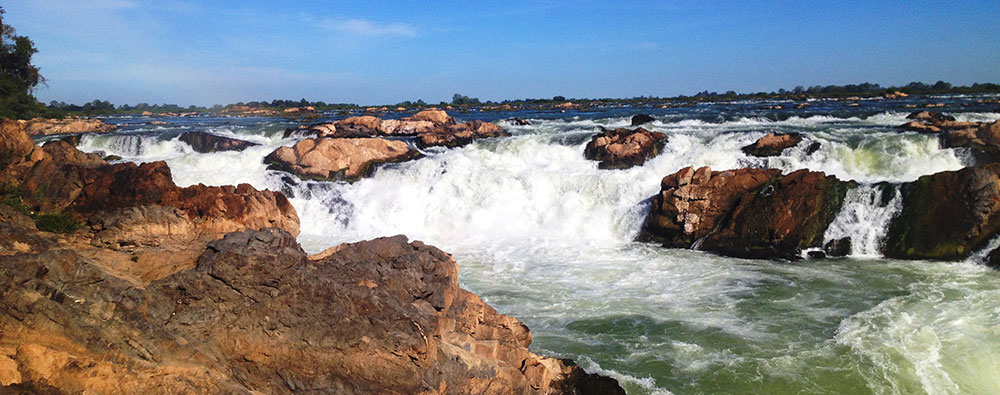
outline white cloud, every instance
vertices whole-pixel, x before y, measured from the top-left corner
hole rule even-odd
[[[417,31],[412,25],[405,23],[379,23],[364,19],[348,19],[344,20],[325,20],[319,23],[319,26],[326,29],[344,32],[352,34],[367,36],[390,36],[413,37],[417,35]]]

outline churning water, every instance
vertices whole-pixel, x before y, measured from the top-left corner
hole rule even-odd
[[[645,126],[670,137],[663,153],[640,167],[624,170],[598,170],[596,163],[583,159],[583,147],[598,127],[623,127],[635,111],[613,110],[595,113],[458,114],[466,118],[529,117],[532,125],[518,127],[499,120],[514,136],[481,141],[464,148],[428,151],[425,159],[383,166],[371,177],[351,184],[307,181],[266,169],[261,159],[277,147],[295,142],[280,136],[287,124],[268,119],[200,119],[158,129],[128,128],[117,134],[83,138],[81,149],[118,155],[132,161],[167,160],[179,185],[244,183],[285,192],[300,213],[302,233],[298,239],[310,253],[344,242],[402,233],[451,252],[461,266],[461,282],[500,311],[517,317],[532,329],[536,352],[574,359],[586,369],[617,377],[630,393],[1000,393],[1000,274],[977,263],[907,262],[880,259],[878,249],[887,223],[900,209],[895,184],[968,164],[963,152],[940,148],[935,137],[895,131],[891,127],[905,122],[906,110],[875,107],[820,109],[814,114],[758,112],[759,103],[741,106],[720,105],[653,111],[657,121]],[[687,166],[711,166],[715,171],[756,165],[791,171],[806,168],[858,181],[825,238],[852,237],[853,247],[850,258],[791,262],[742,260],[633,242],[661,178]],[[193,128],[261,143],[243,152],[195,153],[175,136]],[[739,148],[770,132],[802,132],[802,144],[772,158],[747,157]],[[959,114],[961,119],[992,120],[1000,115],[984,110]],[[818,141],[819,150],[808,155],[807,146]]]

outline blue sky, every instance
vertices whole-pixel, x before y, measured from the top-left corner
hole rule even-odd
[[[422,99],[431,103],[450,99],[453,93],[494,100],[535,97],[597,97],[670,96],[708,90],[746,92],[815,85],[873,82],[885,85],[943,80],[954,83],[1000,82],[1000,5],[995,1],[771,1],[767,2],[649,1],[582,3],[565,1],[501,2],[461,2],[275,1],[5,0],[6,20],[20,34],[30,36],[40,51],[34,59],[49,83],[35,92],[40,101],[60,100],[78,104],[98,98],[120,104],[144,102],[206,105],[279,98],[377,104]]]

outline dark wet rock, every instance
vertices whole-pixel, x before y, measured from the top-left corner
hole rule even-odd
[[[824,245],[823,249],[827,256],[834,257],[844,257],[850,255],[852,250],[852,242],[850,237],[844,237],[844,238],[832,240],[828,242]]]
[[[522,126],[530,125],[532,124],[528,121],[524,119],[515,117],[508,120],[510,123],[515,125]]]
[[[827,258],[827,254],[823,251],[815,250],[811,250],[806,252],[806,257],[809,259],[823,259]]]
[[[370,174],[377,164],[397,162],[418,158],[420,154],[402,141],[377,138],[344,139],[338,138],[324,138],[322,139],[307,139],[300,141],[291,147],[281,147],[265,157],[265,163],[269,163],[269,168],[291,172],[306,178],[329,180],[339,180],[354,181]]]
[[[1000,269],[1000,248],[998,248],[989,253],[986,259],[986,265],[992,268],[996,269]]]
[[[807,147],[805,151],[806,155],[811,155],[816,152],[821,148],[821,143],[819,142],[813,142]]]
[[[201,153],[209,153],[221,151],[242,151],[250,147],[257,146],[260,144],[242,140],[220,136],[203,132],[185,132],[179,136],[179,140],[191,146],[194,151]]]
[[[620,128],[612,130],[605,129],[600,133],[593,136],[585,148],[584,155],[587,159],[598,161],[600,169],[622,169],[642,165],[645,161],[658,155],[662,150],[667,140],[667,136],[659,132],[651,132],[642,128],[632,130]]]
[[[952,260],[965,258],[975,250],[980,248],[1000,231],[1000,162],[986,165],[971,167],[956,171],[949,171],[921,177],[915,181],[901,184],[900,189],[903,200],[903,210],[890,222],[886,238],[884,254],[889,258]]]
[[[638,126],[655,121],[654,117],[644,114],[635,114],[631,119],[631,126]]]
[[[749,155],[761,157],[776,156],[780,155],[783,150],[794,146],[800,143],[803,139],[800,133],[771,133],[762,137],[752,144],[742,147],[742,151]]]
[[[803,250],[821,246],[824,232],[839,211],[846,193],[852,184],[818,172],[802,170],[782,176],[779,170],[747,168],[713,173],[707,166],[696,170],[686,168],[663,179],[660,193],[651,199],[652,207],[639,237],[639,241],[657,241],[667,247],[684,248],[698,241],[701,249],[735,257],[797,259]]]

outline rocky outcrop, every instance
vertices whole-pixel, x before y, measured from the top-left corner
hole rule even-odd
[[[599,161],[598,167],[602,169],[622,169],[642,165],[646,160],[656,156],[661,152],[667,140],[667,136],[659,132],[651,132],[642,128],[631,130],[621,128],[612,130],[606,129],[592,138],[585,148],[584,155],[587,159]]]
[[[419,152],[412,149],[403,141],[374,138],[345,139],[331,138],[323,139],[305,139],[290,147],[282,147],[265,157],[265,162],[269,164],[269,168],[291,172],[306,178],[353,181],[361,178],[371,173],[377,164],[404,161],[420,157]]]
[[[457,123],[455,119],[442,110],[438,109],[427,109],[419,112],[408,118],[414,121],[426,121],[438,126],[445,126],[454,125]]]
[[[3,123],[5,134],[0,137],[0,146],[14,147],[13,151],[21,153],[31,149],[30,153],[18,157],[0,173],[0,184],[16,186],[15,192],[6,198],[39,220],[48,215],[67,223],[66,230],[74,229],[73,223],[87,225],[81,230],[67,236],[73,244],[100,247],[91,254],[95,256],[111,251],[122,251],[132,254],[112,265],[125,276],[141,282],[174,269],[168,262],[184,257],[196,257],[208,242],[232,231],[278,227],[294,234],[298,233],[298,218],[294,208],[282,194],[269,191],[259,191],[248,185],[217,187],[196,186],[181,188],[174,185],[169,169],[164,162],[153,162],[140,165],[129,163],[110,165],[97,155],[84,153],[64,141],[51,141],[40,147],[23,145],[26,134],[15,124]]]
[[[958,122],[953,116],[945,115],[939,112],[931,111],[919,111],[910,114],[906,117],[913,120],[897,127],[897,128],[908,131],[913,131],[921,133],[940,133],[943,131],[958,131],[966,129],[974,129],[979,127],[983,124],[976,122]]]
[[[440,146],[452,148],[466,145],[478,139],[491,137],[510,136],[504,129],[493,123],[476,120],[463,123],[459,123],[444,111],[437,109],[429,109],[417,113],[412,116],[400,119],[382,119],[372,116],[364,116],[352,117],[330,123],[317,124],[287,129],[283,137],[301,136],[302,137],[357,138],[381,136],[415,136],[417,145],[422,148]]]
[[[203,132],[185,132],[179,136],[179,140],[191,146],[194,151],[201,153],[209,153],[221,151],[242,151],[250,147],[257,146],[260,144],[242,140],[220,136]]]
[[[968,129],[954,130],[943,133],[940,137],[942,146],[949,148],[967,148],[971,149],[975,158],[977,163],[988,163],[1000,161],[1000,120],[985,124],[975,129]]]
[[[635,114],[631,119],[631,126],[638,126],[655,121],[655,118],[646,114]]]
[[[749,155],[761,157],[778,156],[783,150],[794,146],[798,144],[802,141],[802,136],[798,133],[771,133],[762,137],[752,144],[742,147],[742,151]]]
[[[903,210],[890,222],[886,238],[884,255],[891,258],[952,260],[966,257],[976,249],[980,248],[1000,231],[1000,162],[956,171],[943,172],[921,177],[915,181],[900,185],[903,201]]]
[[[476,140],[484,138],[495,137],[509,136],[510,134],[494,123],[477,120],[464,123],[442,126],[438,126],[429,132],[424,133],[417,135],[416,141],[418,146],[422,148],[441,146],[451,148],[464,146],[469,144]]]
[[[151,392],[186,393],[487,393],[491,394],[624,393],[613,380],[589,374],[566,362],[533,354],[527,348],[532,339],[529,330],[515,319],[498,313],[473,294],[458,287],[457,264],[441,250],[399,237],[345,245],[321,260],[309,260],[290,234],[277,229],[233,233],[209,245],[194,265],[141,286],[116,276],[97,261],[35,233],[0,222],[0,245],[18,245],[18,252],[0,257],[0,377],[6,385],[66,392],[129,393]]]
[[[956,121],[955,117],[948,115],[943,114],[939,112],[933,111],[919,111],[909,114],[905,119],[919,120],[933,123],[944,122],[952,122]]]
[[[780,170],[772,169],[746,168],[719,172],[714,172],[708,167],[694,168],[688,167],[661,179],[661,192],[651,198],[651,208],[640,235],[640,241],[655,241],[672,248],[688,248],[697,241],[711,234],[733,210],[738,203],[749,194],[760,189],[781,174]]]
[[[77,118],[70,118],[61,119],[47,119],[37,118],[30,120],[23,120],[17,121],[28,135],[49,135],[108,132],[116,130],[117,126],[105,123],[99,119]]]
[[[660,193],[651,199],[652,207],[639,237],[639,241],[657,241],[668,247],[686,248],[696,244],[699,248],[729,256],[752,258],[798,258],[804,249],[821,246],[824,232],[839,211],[845,195],[852,184],[818,172],[803,170],[784,175],[775,169],[756,169],[750,168],[713,173],[707,166],[696,170],[686,168],[663,179]]]

